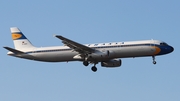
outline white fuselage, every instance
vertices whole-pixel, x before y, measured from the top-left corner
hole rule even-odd
[[[159,46],[162,41],[154,40],[147,40],[143,41],[139,41],[123,42],[102,43],[94,44],[86,44],[84,45],[97,50],[100,52],[107,51],[107,49],[110,53],[110,56],[108,57],[104,57],[97,60],[95,60],[99,62],[103,61],[116,58],[121,58],[134,57],[153,56],[158,55],[162,55],[160,54],[159,54],[161,50]],[[83,61],[83,59],[79,58],[75,58],[79,53],[70,48],[66,46],[56,46],[54,47],[44,47],[22,50],[20,50],[24,52],[27,54],[22,54],[20,55],[14,54],[11,52],[8,53],[8,55],[10,55],[23,58],[34,60],[49,62],[55,62],[74,61]],[[97,53],[98,55],[98,52]]]

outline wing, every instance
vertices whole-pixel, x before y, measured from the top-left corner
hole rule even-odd
[[[75,51],[80,53],[81,54],[90,54],[96,51],[95,50],[95,49],[88,47],[84,45],[71,40],[59,35],[56,35],[54,36],[58,38],[63,41],[61,42],[63,43]]]

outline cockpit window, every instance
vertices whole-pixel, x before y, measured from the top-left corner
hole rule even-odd
[[[160,44],[160,45],[165,46],[169,45],[168,44],[164,42],[163,42],[161,43]]]

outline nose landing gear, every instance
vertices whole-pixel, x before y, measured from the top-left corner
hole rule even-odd
[[[158,63],[155,61],[155,56],[152,56],[153,60],[153,64],[154,64]]]

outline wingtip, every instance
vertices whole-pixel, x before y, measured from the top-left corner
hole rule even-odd
[[[63,37],[60,35],[55,35],[55,37],[59,38]]]
[[[54,34],[53,36],[55,37],[60,36],[62,35],[58,35]]]
[[[53,37],[56,37],[58,35],[54,34]]]

